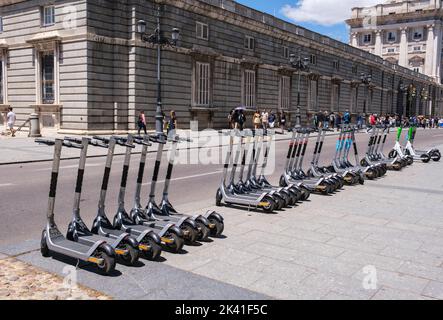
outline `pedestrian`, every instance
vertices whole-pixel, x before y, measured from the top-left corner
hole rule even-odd
[[[333,129],[335,129],[335,120],[336,116],[334,112],[332,112],[329,117],[330,127]]]
[[[261,116],[262,118],[262,126],[264,130],[267,130],[269,123],[269,114],[265,109]]]
[[[337,131],[339,131],[341,126],[342,118],[341,114],[339,112],[335,117],[335,126],[337,129]]]
[[[318,128],[323,128],[324,121],[325,121],[324,117],[324,113],[320,111],[317,115],[318,121]]]
[[[138,120],[138,136],[143,128],[145,135],[147,135],[147,128],[145,115],[144,111],[140,111],[139,113]]]
[[[176,115],[176,113],[173,109],[171,112],[170,110],[170,116],[169,120],[167,124],[167,135],[169,136],[170,134],[175,135],[175,133],[178,127],[178,123]]]
[[[281,110],[280,117],[280,126],[283,134],[285,132],[286,128],[286,116],[284,112],[282,111]]]
[[[238,130],[243,131],[245,123],[246,123],[246,117],[243,111],[244,110],[238,110],[237,114],[236,123],[236,129],[240,129]]]
[[[270,112],[272,113],[270,113],[268,121],[269,121],[269,128],[273,129],[275,127],[276,117],[273,111]]]
[[[259,110],[257,109],[254,114],[253,117],[253,122],[255,130],[258,130],[261,124],[261,115]]]
[[[351,116],[349,110],[346,110],[345,115],[344,113],[343,120],[344,124],[348,125],[349,123],[350,125],[351,120]]]
[[[229,112],[228,117],[228,127],[229,129],[233,129],[234,127],[234,121],[235,109],[233,109]]]
[[[376,119],[375,115],[373,114],[371,114],[369,118],[369,122],[371,126],[375,126],[377,122]]]
[[[15,137],[16,129],[15,131],[14,127],[16,120],[16,115],[13,111],[13,108],[9,106],[7,116],[6,115],[7,122],[7,128],[11,131],[12,137]]]

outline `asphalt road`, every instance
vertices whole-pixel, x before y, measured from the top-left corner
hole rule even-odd
[[[38,239],[45,222],[51,163],[45,162],[31,164],[0,166],[0,212],[2,220],[0,224],[0,245],[7,245],[30,239]],[[170,198],[171,202],[179,209],[183,206],[189,207],[195,204],[196,210],[213,205],[215,192],[221,179],[222,164],[179,164],[175,168],[171,185]],[[56,220],[61,230],[65,231],[71,217],[77,160],[67,160],[61,162],[61,173],[59,179],[56,207]],[[84,183],[82,202],[82,216],[87,224],[91,225],[97,211],[97,203],[103,172],[104,158],[88,159]],[[114,164],[111,176],[107,202],[108,217],[112,217],[117,209],[117,197],[120,178],[124,157],[118,156],[114,160]],[[429,146],[443,144],[443,130],[427,130],[418,132],[415,143],[418,149],[424,149]],[[284,165],[288,146],[288,141],[276,142],[275,154],[276,166],[269,178],[271,182],[277,184]],[[127,191],[126,206],[129,211],[133,203],[133,199],[138,163],[138,155],[134,155],[131,167]],[[149,154],[143,189],[144,204],[146,204],[155,158],[155,154]],[[332,159],[334,152],[336,137],[328,137],[325,144],[322,160],[325,164]],[[367,134],[358,134],[357,139],[361,155],[365,151],[368,138]],[[307,152],[306,164],[310,161],[314,143],[311,142]],[[161,183],[164,178],[166,171],[166,158],[164,158],[160,178]],[[164,184],[160,183],[157,187],[158,201]],[[392,145],[395,137],[391,134],[387,147]],[[208,151],[215,152],[216,147]],[[201,150],[202,154],[209,150]]]

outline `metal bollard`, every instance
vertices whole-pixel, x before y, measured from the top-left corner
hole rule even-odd
[[[40,127],[39,116],[37,113],[32,113],[29,118],[30,122],[30,130],[29,137],[41,137]]]

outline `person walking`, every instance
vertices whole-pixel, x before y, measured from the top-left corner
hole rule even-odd
[[[264,130],[267,130],[269,125],[269,114],[265,109],[261,116],[262,118],[262,125]]]
[[[269,121],[269,126],[271,129],[275,128],[276,121],[276,119],[277,121],[276,116],[272,110],[271,113],[270,113],[268,121]]]
[[[234,118],[236,111],[237,110],[233,109],[229,112],[228,117],[228,125],[229,129],[234,129],[235,123]]]
[[[13,108],[9,106],[7,116],[6,115],[7,122],[7,128],[11,131],[12,137],[15,137],[16,130],[14,130],[14,126],[16,121],[16,115],[13,111]]]
[[[343,117],[343,123],[347,125],[350,124],[351,120],[351,116],[349,111],[347,109]]]
[[[330,116],[329,114],[329,119],[330,127],[333,129],[335,129],[335,122],[336,116],[334,112],[331,112]]]
[[[253,117],[253,121],[254,129],[257,130],[258,130],[261,124],[261,115],[259,110],[257,109],[254,114]]]
[[[146,136],[147,134],[147,130],[146,119],[144,111],[140,111],[139,113],[138,120],[138,135],[140,135],[142,128]]]
[[[283,134],[285,132],[286,128],[286,116],[284,112],[282,110],[280,113],[280,126]]]
[[[244,110],[238,110],[236,120],[236,127],[234,128],[241,130],[239,131],[243,131],[245,123],[246,123],[246,117],[243,111]]]
[[[341,127],[342,119],[342,117],[340,113],[338,113],[335,117],[335,126],[337,129],[337,131],[339,131]]]
[[[175,135],[175,133],[178,127],[178,123],[176,115],[176,113],[173,109],[171,112],[170,110],[170,117],[168,122],[167,123],[167,135],[169,136],[170,134]]]

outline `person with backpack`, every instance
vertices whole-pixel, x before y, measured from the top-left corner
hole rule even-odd
[[[237,122],[236,129],[240,129],[238,130],[243,131],[244,127],[245,122],[246,124],[246,117],[243,111],[244,110],[238,110],[237,113],[236,124]]]
[[[268,119],[269,122],[269,126],[272,130],[275,126],[276,121],[276,117],[274,113],[274,112],[271,111],[271,112]]]

